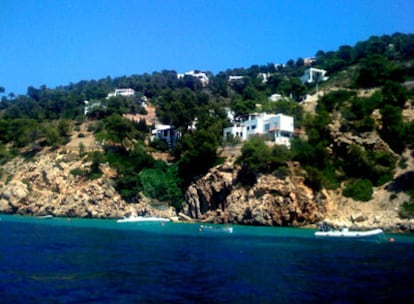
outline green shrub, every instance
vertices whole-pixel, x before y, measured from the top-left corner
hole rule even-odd
[[[72,175],[77,176],[86,176],[87,174],[88,173],[84,170],[80,168],[74,168],[76,169],[72,169],[70,172]]]
[[[399,212],[399,216],[402,218],[414,218],[414,205],[413,203],[405,202],[401,205],[401,207]]]
[[[366,179],[356,179],[348,184],[343,191],[343,195],[351,198],[358,201],[369,201],[372,197],[373,191],[373,187],[372,182]]]

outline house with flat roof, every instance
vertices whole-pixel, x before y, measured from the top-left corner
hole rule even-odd
[[[186,76],[190,76],[199,79],[202,85],[205,86],[209,83],[209,79],[206,73],[202,72],[198,70],[192,70],[182,74],[177,74],[177,78],[180,79],[184,78]]]
[[[229,136],[237,137],[244,141],[255,135],[265,135],[269,141],[277,144],[281,144],[290,147],[290,140],[293,136],[294,132],[294,121],[293,117],[282,114],[253,113],[241,120],[233,123],[233,126],[224,129],[223,132],[224,137],[231,137]]]
[[[327,71],[322,69],[313,68],[309,68],[305,70],[304,75],[299,79],[303,82],[301,83],[313,83],[317,81],[319,82],[328,80],[328,78],[326,75]]]
[[[162,140],[166,142],[170,147],[174,147],[181,136],[181,133],[174,128],[174,127],[170,125],[159,124],[154,127],[156,128],[151,131],[151,141],[153,141],[156,139]]]
[[[133,89],[129,88],[119,88],[121,89],[116,89],[113,93],[109,93],[106,98],[107,99],[112,98],[110,97],[121,96],[125,96],[125,97],[129,96],[133,96],[135,95],[135,91]]]

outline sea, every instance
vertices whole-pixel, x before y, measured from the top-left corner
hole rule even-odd
[[[229,226],[174,223],[118,223],[114,220],[59,218],[45,219],[12,215],[0,215],[0,303],[408,303],[414,300],[414,236],[409,234],[388,234],[372,240],[322,239],[313,237],[315,230],[309,229],[239,226]]]

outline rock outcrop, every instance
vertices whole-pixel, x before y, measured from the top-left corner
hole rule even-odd
[[[102,177],[92,180],[80,175],[73,174],[73,170],[88,170],[91,164],[76,154],[61,152],[47,152],[43,151],[33,159],[27,161],[18,157],[2,166],[2,182],[0,186],[0,213],[13,213],[25,215],[49,215],[65,217],[100,218],[119,218],[130,215],[136,215],[144,212],[150,215],[157,215],[167,217],[175,217],[175,212],[172,207],[162,211],[152,207],[149,200],[142,196],[139,203],[127,204],[117,192],[113,186],[111,179],[116,173],[106,164],[101,164]]]
[[[325,212],[323,198],[314,196],[312,190],[305,186],[301,177],[288,177],[282,180],[271,175],[262,175],[253,187],[242,187],[237,180],[239,168],[234,166],[234,158],[214,168],[206,175],[190,186],[186,193],[187,208],[186,213],[190,216],[206,222],[243,224],[252,225],[291,226],[297,227],[317,223],[322,219]]]
[[[234,163],[234,159],[230,159],[224,163],[210,170],[206,175],[190,185],[186,193],[187,206],[185,211],[188,216],[204,222],[280,226],[311,227],[316,228],[316,224],[323,220],[335,227],[347,227],[365,230],[375,228],[380,228],[390,232],[414,232],[414,219],[401,218],[399,214],[402,203],[408,201],[409,197],[402,191],[394,191],[392,186],[399,178],[389,183],[375,189],[372,199],[367,202],[359,202],[343,196],[341,189],[335,190],[324,190],[316,194],[303,183],[303,178],[294,175],[281,180],[271,175],[261,175],[256,184],[250,188],[241,186],[237,180],[239,169]],[[412,176],[413,172],[408,168],[404,171],[397,172],[398,176]]]

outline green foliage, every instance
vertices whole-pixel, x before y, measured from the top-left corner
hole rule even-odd
[[[401,218],[405,218],[410,219],[414,218],[414,203],[410,202],[404,202],[401,206],[399,211],[399,215]]]
[[[139,192],[142,191],[142,185],[139,176],[139,172],[145,168],[151,168],[154,166],[155,162],[153,158],[147,154],[143,146],[139,144],[134,147],[134,149],[127,152],[122,150],[120,151],[112,151],[110,150],[106,152],[106,157],[111,167],[115,168],[118,174],[115,180],[115,188],[127,202],[136,202],[139,197]]]
[[[132,140],[137,132],[132,122],[124,118],[118,114],[113,114],[105,119],[105,129],[107,133],[107,138],[115,144],[121,144],[122,149],[126,150],[126,139]]]
[[[362,202],[368,201],[372,198],[373,190],[373,186],[371,182],[369,180],[365,179],[357,179],[353,181],[349,182],[343,191],[343,195],[351,198],[358,201],[364,201]]]
[[[208,97],[203,94],[196,94],[187,88],[177,90],[168,90],[164,91],[157,102],[157,114],[161,122],[166,124],[173,125],[181,132],[187,132],[188,128],[194,120],[198,111],[198,107],[205,102]]]
[[[379,131],[380,135],[389,145],[396,153],[400,153],[404,150],[406,143],[407,138],[405,133],[406,129],[403,120],[401,111],[398,107],[390,105],[386,105],[380,110],[382,117],[382,129]]]
[[[345,102],[351,99],[355,94],[354,92],[345,90],[338,90],[329,93],[323,96],[319,99],[317,107],[317,111],[322,112],[331,112],[335,109],[337,109]]]
[[[408,93],[407,89],[397,82],[388,80],[389,81],[386,81],[382,91],[384,105],[385,104],[396,106],[402,108],[408,98]]]
[[[178,177],[176,167],[169,167],[168,169],[158,167],[154,168],[147,168],[142,170],[139,174],[144,193],[149,197],[154,198],[161,201],[167,201],[169,205],[174,206],[177,210],[181,209],[183,200],[183,196],[181,190],[179,186],[181,182]]]
[[[396,161],[391,153],[387,152],[369,152],[354,144],[348,147],[346,155],[342,155],[345,163],[344,171],[348,174],[346,175],[356,178],[364,178],[369,180],[377,186],[381,185],[391,179],[393,170],[395,169]]]
[[[105,155],[101,152],[97,151],[93,151],[93,152],[88,153],[88,160],[91,161],[90,171],[89,171],[88,175],[90,179],[96,179],[101,177],[102,176],[102,172],[100,169],[100,164],[106,162],[107,159]]]
[[[274,145],[273,147],[269,147],[261,137],[251,137],[243,146],[241,150],[241,155],[237,161],[241,164],[242,168],[239,174],[238,178],[242,184],[249,185],[253,185],[256,181],[259,173],[273,173],[279,177],[286,177],[288,174],[287,162],[291,159],[291,153],[286,146],[278,145]]]
[[[381,55],[375,54],[376,55],[369,56],[362,60],[361,60],[359,73],[355,81],[355,84],[360,87],[366,88],[373,87],[384,84],[388,79],[390,79],[393,72],[396,68],[392,62],[388,61],[386,57]]]
[[[85,146],[81,141],[79,144],[79,156],[82,157],[85,155]]]
[[[164,140],[157,138],[156,138],[150,142],[150,146],[155,149],[159,151],[165,152],[169,150],[169,146],[167,142]]]
[[[181,144],[176,146],[176,152],[180,157],[178,164],[179,169],[178,170],[180,176],[183,180],[185,184],[189,184],[193,179],[195,177],[205,173],[215,162],[217,158],[216,152],[219,145],[219,135],[208,129],[198,129],[193,133],[184,135]]]
[[[43,134],[46,140],[47,145],[54,147],[56,147],[62,143],[63,143],[63,140],[59,134],[58,130],[52,125],[48,125],[43,128]]]
[[[4,164],[5,163],[14,157],[15,155],[12,150],[7,149],[7,147],[1,144],[0,145],[0,164]]]
[[[70,172],[72,175],[77,176],[83,177],[87,176],[88,172],[87,171],[80,168],[75,168],[70,171]]]

